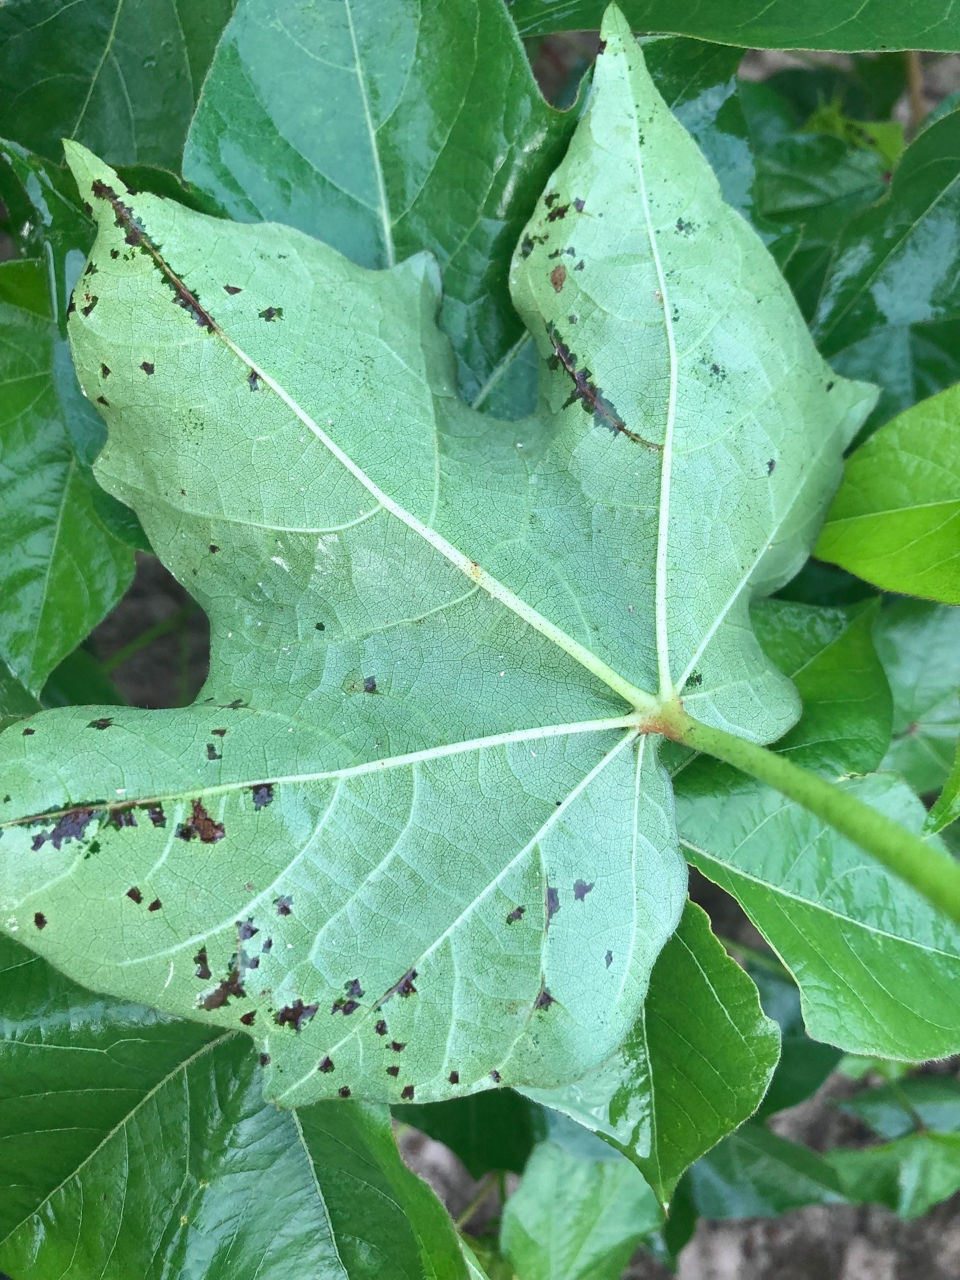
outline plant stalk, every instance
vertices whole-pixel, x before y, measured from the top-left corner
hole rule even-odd
[[[960,862],[840,788],[773,751],[696,721],[676,703],[662,708],[659,719],[679,742],[720,760],[770,786],[827,822],[926,898],[936,908],[960,925]]]

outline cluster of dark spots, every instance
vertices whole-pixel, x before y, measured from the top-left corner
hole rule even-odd
[[[682,235],[687,236],[691,236],[696,229],[695,224],[682,218],[678,218],[675,225],[676,232]]]
[[[520,247],[520,253],[522,258],[528,258],[538,244],[545,244],[549,237],[545,235],[532,236],[528,234],[523,237]]]
[[[259,390],[260,376],[255,370],[251,369],[248,374],[247,379],[248,385],[251,391],[255,391]]]
[[[338,997],[334,1002],[331,1008],[331,1014],[341,1013],[345,1016],[349,1016],[360,1007],[357,1000],[345,997]]]
[[[36,731],[32,728],[27,727],[22,730],[22,736],[33,736]]]
[[[47,921],[46,917],[44,913],[37,911],[34,916],[34,924],[38,931],[46,927]]]
[[[574,892],[574,897],[576,901],[584,901],[586,895],[592,891],[594,887],[594,882],[586,882],[579,878],[574,884],[573,888]]]
[[[111,372],[110,368],[103,362],[101,365],[101,377],[105,379],[110,376]]]
[[[238,939],[240,942],[248,940],[259,933],[259,929],[254,926],[252,919],[248,918],[246,921],[238,921],[236,924]]]
[[[149,819],[154,827],[162,828],[166,826],[166,817],[161,804],[146,807]]]
[[[547,222],[553,222],[564,219],[569,209],[569,204],[559,205],[549,211],[547,218]]]
[[[96,295],[84,294],[87,301],[85,305],[80,308],[81,314],[85,317],[89,317],[99,301],[99,297]]]
[[[138,887],[134,886],[126,891],[126,896],[138,905],[142,903],[142,894]]]
[[[304,1004],[301,998],[297,1000],[279,1010],[274,1016],[275,1022],[280,1026],[292,1026],[295,1031],[299,1033],[303,1025],[314,1017],[318,1009],[318,1004]]]
[[[539,993],[534,1003],[534,1008],[538,1010],[549,1008],[555,1001],[548,989],[544,985]]]
[[[414,980],[417,976],[417,970],[414,968],[407,971],[385,994],[382,998],[384,1002],[395,994],[405,998],[417,992]]]
[[[506,919],[506,923],[511,924],[520,920],[523,916],[525,912],[525,907],[521,905],[516,907],[507,914]]]
[[[49,831],[36,834],[33,838],[31,845],[32,852],[39,851],[45,843],[50,842],[59,853],[63,845],[71,840],[81,840],[95,812],[92,808],[81,808],[64,813]]]
[[[577,402],[581,403],[582,408],[614,434],[623,434],[629,439],[655,451],[662,451],[662,446],[653,443],[627,428],[613,406],[604,396],[593,380],[591,371],[585,366],[577,369],[577,357],[561,339],[555,327],[548,322],[547,332],[554,350],[554,355],[549,362],[551,368],[557,369],[562,367],[573,381],[574,389],[564,404],[564,409]]]
[[[559,293],[562,289],[566,278],[566,267],[561,263],[554,267],[550,273],[550,277],[551,284],[555,292]]]
[[[195,976],[200,979],[207,980],[211,977],[211,971],[209,967],[207,951],[206,947],[202,947],[193,958],[193,962],[197,967],[195,971]]]
[[[322,1073],[331,1073],[334,1069],[334,1064],[332,1059],[328,1056],[324,1056],[318,1065],[318,1070]]]
[[[270,1064],[271,1059],[269,1054],[265,1053],[261,1053],[259,1056],[259,1062],[261,1067],[265,1067]]]
[[[776,467],[776,459],[769,459],[766,464],[767,476],[772,475],[772,474]]]
[[[691,672],[691,673],[686,682],[685,687],[698,687],[702,684],[703,676],[699,671],[695,670]]]
[[[391,1065],[386,1068],[386,1073],[393,1077],[398,1077],[400,1069],[399,1065]]]
[[[325,624],[321,622],[314,623],[316,631],[325,631]]]
[[[401,1090],[401,1098],[405,1100],[412,1101],[414,1098],[415,1090],[413,1084],[408,1084]]]
[[[499,1084],[501,1081],[501,1077],[500,1073],[496,1070],[491,1070],[490,1077],[495,1083]]]
[[[200,1007],[208,1011],[214,1010],[227,1004],[230,998],[242,998],[247,995],[241,982],[239,965],[233,962],[227,977],[206,997],[200,1003]]]
[[[284,895],[274,900],[274,904],[279,916],[289,916],[292,912],[292,897],[289,895]]]
[[[192,803],[191,816],[186,822],[179,824],[176,833],[177,837],[186,841],[190,841],[196,837],[203,843],[213,843],[223,838],[225,834],[224,825],[212,819],[199,799],[195,799]]]
[[[448,1080],[451,1085],[455,1085],[459,1084],[459,1072],[455,1070],[452,1070],[449,1075]]]
[[[240,287],[225,284],[223,287],[226,293],[232,296],[237,294],[242,291]]]
[[[283,318],[283,307],[269,306],[258,313],[258,317],[268,322]]]
[[[558,891],[554,886],[547,885],[546,896],[546,904],[547,916],[548,922],[560,909],[560,903]]]
[[[351,1095],[351,1091],[349,1086],[341,1086],[338,1091],[338,1093],[341,1098],[348,1099]]]
[[[374,1030],[375,1029],[376,1034],[383,1036],[387,1034],[387,1025],[385,1020],[381,1019],[376,1022]]]
[[[158,898],[152,901],[148,906],[148,911],[155,912],[162,909],[162,901]]]
[[[133,811],[129,809],[117,809],[112,811],[108,820],[109,825],[117,829],[134,828],[138,825]]]
[[[222,753],[217,751],[215,743],[206,743],[206,756],[209,761],[216,761],[222,759]]]
[[[363,678],[363,690],[365,693],[372,694],[377,692],[377,684],[375,676],[368,676]]]
[[[256,1011],[252,1010],[242,1015],[239,1019],[240,1023],[246,1026],[252,1026],[256,1016]]]
[[[725,381],[727,376],[726,371],[716,362],[711,362],[709,366],[709,371],[712,377],[721,383]]]
[[[608,950],[605,956],[605,964],[606,968],[610,967],[613,961],[613,955],[612,951]]]
[[[102,395],[98,395],[95,402],[105,407],[109,407],[109,401]]]
[[[154,363],[145,360],[141,362],[140,367],[146,375],[150,376],[154,374],[155,368]]]

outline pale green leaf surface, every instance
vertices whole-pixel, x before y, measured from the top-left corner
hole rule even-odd
[[[625,1159],[592,1160],[574,1155],[554,1142],[540,1143],[527,1163],[520,1187],[505,1204],[501,1224],[501,1250],[511,1263],[517,1280],[617,1280],[642,1238],[661,1223],[656,1200],[636,1168]]]
[[[445,277],[441,322],[457,351],[463,394],[479,395],[522,331],[505,287],[509,261],[525,219],[571,135],[576,116],[555,111],[543,100],[516,32],[502,4],[460,0],[340,0],[291,7],[283,0],[240,0],[208,74],[184,152],[184,174],[239,220],[276,219],[320,238],[363,266],[386,267],[423,248],[435,252]]]
[[[779,1056],[780,1038],[775,1024],[763,1014],[754,984],[711,933],[705,912],[689,901],[679,926],[659,956],[642,1014],[614,1056],[590,1073],[561,1090],[528,1091],[531,1097],[572,1117],[622,1150],[639,1168],[662,1204],[667,1204],[684,1169],[757,1110]]]
[[[688,858],[704,874],[735,897],[796,979],[809,1035],[852,1052],[913,1060],[949,1055],[960,1050],[960,1009],[954,995],[960,978],[960,931],[916,893],[796,804],[719,766],[695,764],[677,780],[678,825]],[[925,810],[909,789],[892,775],[876,774],[840,784],[911,831],[921,831]]]
[[[12,940],[0,938],[0,1137],[3,1143],[4,1195],[0,1204],[0,1269],[39,1280],[128,1280],[135,1275],[157,1280],[304,1280],[378,1280],[388,1274],[401,1280],[453,1280],[465,1274],[451,1222],[431,1191],[402,1165],[385,1111],[372,1106],[321,1104],[286,1114],[262,1103],[259,1071],[243,1037],[160,1016],[147,1008],[85,992]]]
[[[894,0],[807,0],[802,6],[791,0],[706,0],[694,5],[679,4],[674,0],[625,0],[621,8],[634,30],[692,35],[697,38],[752,47],[780,49],[789,48],[841,50],[924,49],[951,51],[960,49],[960,28],[953,8],[936,0],[913,0],[907,7]],[[605,8],[605,0],[507,0],[522,35],[529,36],[564,30],[597,29]]]
[[[793,687],[765,658],[749,627],[748,597],[781,584],[800,564],[840,469],[840,449],[872,402],[872,390],[830,377],[765,249],[720,198],[713,173],[653,90],[632,38],[614,13],[591,105],[515,259],[515,298],[544,355],[556,354],[547,335],[577,313],[577,345],[590,352],[595,406],[566,403],[587,375],[547,366],[540,417],[508,426],[469,411],[454,398],[452,352],[435,327],[436,273],[424,255],[387,272],[368,272],[293,229],[222,223],[152,196],[129,196],[107,168],[76,147],[70,160],[100,219],[93,275],[78,292],[72,342],[87,394],[103,396],[110,437],[97,466],[102,484],[136,509],[158,554],[208,611],[212,627],[211,676],[196,707],[168,712],[60,710],[5,735],[1,919],[79,980],[223,1027],[246,1026],[271,1058],[267,1094],[288,1105],[343,1093],[389,1101],[432,1100],[504,1082],[551,1088],[611,1054],[639,1014],[653,963],[682,911],[684,880],[668,779],[638,723],[696,669],[699,714],[761,739],[784,731],[797,714]],[[610,405],[630,406],[628,432],[612,428]],[[555,243],[569,266],[569,282],[556,289]]]
[[[123,594],[133,575],[133,551],[104,524],[97,504],[101,495],[75,443],[85,432],[101,437],[101,425],[77,388],[67,349],[51,310],[47,266],[37,259],[0,265],[0,593],[4,602],[0,622],[0,654],[26,688],[37,695],[54,667],[81,642]]]
[[[960,730],[960,609],[907,599],[888,603],[878,619],[873,637],[893,694],[893,740],[881,767],[900,774],[922,795],[942,788],[949,775]]]
[[[876,432],[846,460],[842,485],[834,498],[814,553],[888,591],[923,597],[954,605],[960,604],[960,384],[913,406]]]
[[[837,1103],[840,1109],[860,1119],[883,1138],[891,1139],[908,1135],[919,1123],[928,1130],[944,1133],[960,1131],[960,1081],[954,1076],[921,1076],[868,1089],[851,1098]]]

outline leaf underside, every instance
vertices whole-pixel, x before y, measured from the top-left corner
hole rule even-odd
[[[658,96],[622,18],[608,17],[591,102],[522,239],[513,263],[512,296],[545,361],[537,416],[508,424],[467,409],[457,397],[451,348],[436,327],[438,278],[426,254],[384,272],[361,269],[298,231],[217,221],[153,196],[132,196],[105,165],[74,145],[68,156],[99,233],[75,299],[70,331],[80,379],[110,430],[96,473],[106,489],[135,509],[156,551],[211,617],[211,675],[195,706],[170,712],[65,708],[4,733],[0,921],[78,981],[214,1025],[249,1031],[264,1057],[267,1096],[287,1106],[332,1096],[422,1102],[504,1083],[550,1088],[579,1076],[615,1051],[640,1012],[653,963],[681,915],[685,880],[668,777],[656,758],[656,709],[680,689],[692,714],[760,741],[780,735],[797,717],[797,695],[753,637],[747,606],[797,571],[840,473],[841,450],[873,403],[872,389],[836,378],[818,356],[793,302],[761,242],[722,201],[710,168]]]

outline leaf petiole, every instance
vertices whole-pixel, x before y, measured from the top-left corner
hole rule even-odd
[[[794,763],[782,755],[724,731],[696,721],[685,712],[678,701],[661,708],[659,719],[677,741],[722,761],[768,785],[809,810],[859,846],[953,920],[960,924],[960,864],[946,853],[828,781]]]

